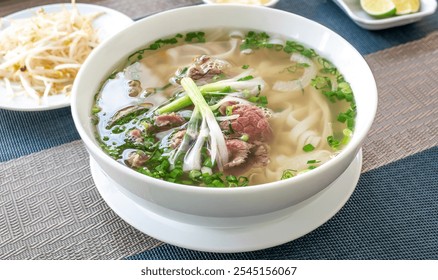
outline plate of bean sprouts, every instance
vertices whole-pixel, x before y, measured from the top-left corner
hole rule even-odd
[[[72,1],[71,3],[40,6],[20,11],[0,19],[0,108],[4,109],[22,111],[40,111],[66,107],[70,106],[70,92],[75,78],[82,64],[93,50],[102,42],[132,23],[132,19],[122,13],[102,6],[76,3]]]

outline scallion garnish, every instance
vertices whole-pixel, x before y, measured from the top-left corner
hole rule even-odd
[[[201,43],[206,41],[205,37],[205,33],[200,31],[198,32],[190,32],[186,34],[185,41],[188,42],[192,42],[197,41],[195,42]]]
[[[289,169],[285,169],[287,170],[284,170],[280,179],[282,180],[287,179],[294,177],[297,171],[295,170]]]
[[[237,80],[238,81],[246,81],[254,79],[255,78],[251,75],[250,75],[243,77]]]
[[[92,113],[95,114],[99,113],[101,110],[101,108],[95,105],[95,106],[92,107]]]
[[[303,148],[303,151],[308,152],[310,152],[314,150],[315,148],[312,144],[308,143],[310,144],[306,144]]]

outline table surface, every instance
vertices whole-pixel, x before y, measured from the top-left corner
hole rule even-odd
[[[88,155],[73,124],[70,107],[42,112],[19,112],[0,109],[0,259],[438,259],[438,17],[436,13],[416,23],[379,31],[371,31],[360,28],[352,21],[331,1],[281,0],[274,8],[298,14],[321,23],[344,37],[365,57],[376,79],[379,93],[379,106],[375,122],[363,147],[363,165],[360,179],[354,192],[344,207],[331,219],[313,231],[297,239],[275,247],[257,251],[236,253],[215,253],[190,250],[164,243],[137,230],[118,217],[106,204],[97,191],[90,173]],[[178,7],[201,4],[195,0],[147,0],[141,1],[92,0],[80,2],[105,6],[120,11],[135,20],[163,11]],[[34,0],[16,1],[0,1],[0,17],[26,8],[65,1]]]

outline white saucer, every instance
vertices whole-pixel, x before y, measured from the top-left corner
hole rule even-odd
[[[157,214],[139,205],[131,198],[127,196],[118,189],[116,184],[100,169],[94,160],[90,159],[91,173],[97,188],[106,203],[125,221],[142,232],[161,241],[184,248],[202,251],[217,252],[238,252],[258,250],[276,246],[296,239],[310,232],[323,224],[337,213],[345,204],[353,192],[359,179],[362,163],[362,152],[360,151],[354,160],[344,173],[325,190],[299,204],[278,212],[281,216],[269,221],[250,224],[244,222],[245,218],[256,222],[257,217],[237,218],[243,221],[244,227],[208,227],[191,223],[184,223]],[[232,218],[234,223],[236,222],[236,218]]]
[[[102,12],[104,13],[102,15],[93,21],[93,27],[97,30],[99,39],[102,42],[106,40],[129,25],[133,23],[133,20],[126,15],[118,11],[105,7],[97,5],[77,3],[76,6],[79,12],[84,15]],[[55,109],[70,106],[70,96],[63,94],[49,96],[46,103],[39,103],[32,98],[24,94],[12,97],[8,95],[5,87],[0,84],[0,108],[4,109],[20,111],[41,111]],[[72,9],[72,5],[67,3],[63,4],[53,4],[35,7],[23,10],[9,15],[2,18],[2,24],[0,27],[0,33],[8,27],[9,27],[11,21],[21,19],[29,18],[35,15],[36,11],[42,8],[48,13],[52,13],[60,11],[64,8],[68,10]]]

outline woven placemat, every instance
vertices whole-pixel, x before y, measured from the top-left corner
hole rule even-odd
[[[368,55],[366,59],[375,77],[379,94],[379,103],[376,117],[367,139],[364,144],[363,153],[364,158],[363,171],[367,171],[438,145],[438,32],[434,32],[423,39],[405,44]]]
[[[0,165],[0,259],[117,259],[149,249],[162,243],[136,230],[118,217],[106,204],[100,196],[94,185],[89,168],[89,157],[81,141],[79,140],[4,163]]]
[[[0,164],[0,259],[120,259],[159,246],[161,242],[138,231],[119,218],[103,201],[94,185],[89,169],[88,155],[81,141],[74,141],[69,143]],[[438,108],[438,32],[423,39],[366,56],[376,78],[380,95],[378,113],[370,134],[364,145],[364,171],[370,170],[434,146],[438,143],[437,122]]]

